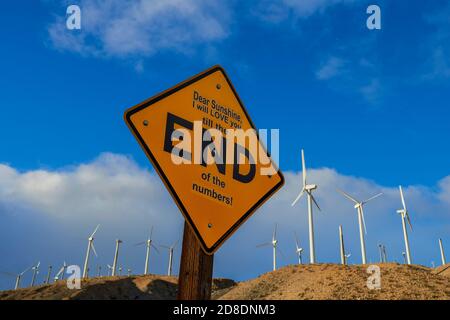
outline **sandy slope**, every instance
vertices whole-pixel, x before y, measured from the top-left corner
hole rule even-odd
[[[359,266],[345,266],[330,264],[295,266],[288,266],[276,271],[265,274],[256,279],[241,283],[230,291],[221,297],[221,299],[305,299],[341,299],[345,300],[362,299],[380,299],[385,300],[396,299],[450,299],[450,277],[434,274],[431,269],[419,266],[409,266],[390,263],[391,264],[380,264],[381,272],[381,290],[368,290],[366,281],[369,276],[366,272],[367,267]]]
[[[115,277],[105,277],[89,279],[82,281],[82,290],[69,290],[66,285],[66,281],[61,281],[48,285],[43,285],[30,288],[0,292],[0,300],[5,299],[12,299],[16,300],[21,299],[29,300],[40,299],[52,299],[65,300],[69,299],[78,300],[111,300],[148,300],[175,299],[177,291],[177,278],[157,275],[147,275],[149,276]],[[224,279],[214,279],[213,286],[213,293],[219,292],[231,286],[235,285],[235,281]]]
[[[255,279],[236,284],[233,280],[215,279],[213,286],[213,298],[234,300],[239,299],[342,299],[346,300],[355,299],[445,299],[450,300],[450,264],[433,270],[422,266],[410,266],[395,264],[381,264],[381,290],[368,290],[366,283],[369,276],[366,272],[367,266],[344,266],[332,264],[320,264],[318,265],[288,266],[273,272],[267,273]],[[82,290],[69,290],[63,281],[50,285],[44,285],[32,288],[0,292],[0,299],[175,299],[177,289],[177,278],[164,276],[149,275],[145,276],[96,278],[83,281]]]

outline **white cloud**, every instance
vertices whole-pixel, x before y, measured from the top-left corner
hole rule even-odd
[[[185,50],[199,44],[217,41],[227,37],[230,20],[230,12],[227,6],[221,2],[185,0],[142,0],[138,1],[110,0],[105,1],[95,0],[83,0],[80,5],[81,11],[82,28],[78,31],[66,30],[64,18],[60,17],[49,26],[48,31],[52,44],[58,49],[71,51],[87,55],[123,57],[128,56],[149,56],[160,50],[171,49],[183,52]]]
[[[299,18],[307,18],[315,14],[324,12],[327,9],[338,4],[344,4],[353,2],[356,0],[283,0],[279,1],[263,0],[258,2],[256,6],[252,10],[253,14],[265,21],[274,23],[278,23],[290,17]]]
[[[322,63],[320,67],[317,71],[316,74],[316,78],[320,80],[327,80],[335,77],[342,74],[346,70],[344,69],[345,65],[345,61],[342,59],[337,57],[331,56],[326,61]]]
[[[422,75],[422,79],[427,81],[429,80],[440,79],[447,80],[450,76],[450,27],[450,22],[449,18],[450,10],[450,4],[445,5],[447,6],[442,7],[430,14],[426,14],[424,18],[429,27],[433,28],[433,32],[422,42],[423,50],[427,56],[424,65],[424,71]]]
[[[114,240],[117,236],[124,240],[123,260],[136,271],[142,269],[143,251],[131,244],[141,241],[150,225],[155,225],[155,242],[168,245],[181,237],[183,219],[157,175],[139,166],[131,158],[121,155],[106,153],[91,162],[57,170],[33,170],[20,172],[8,165],[0,165],[0,234],[8,238],[11,245],[2,249],[2,254],[9,257],[1,270],[13,270],[29,264],[29,259],[39,259],[45,263],[58,263],[64,259],[81,265],[85,248],[85,238],[98,222],[102,225],[95,241],[100,258],[95,263],[107,264],[112,259]],[[379,241],[387,244],[390,258],[400,260],[403,247],[400,218],[395,212],[401,205],[397,187],[385,187],[364,178],[342,175],[332,168],[309,169],[308,181],[320,185],[315,195],[323,211],[314,213],[318,261],[338,261],[337,234],[338,225],[343,224],[348,251],[353,252],[353,263],[359,262],[359,238],[355,211],[352,204],[335,191],[338,186],[358,198],[365,199],[381,191],[384,196],[368,204],[366,210],[368,259],[376,260],[377,255],[376,246]],[[253,277],[270,269],[270,251],[255,248],[256,244],[269,240],[275,222],[279,223],[280,247],[287,257],[280,260],[280,264],[294,263],[293,246],[293,231],[297,231],[307,254],[307,227],[306,202],[303,198],[294,209],[290,204],[299,192],[301,173],[285,172],[286,185],[230,238],[216,255],[215,270],[216,275],[238,279]],[[404,189],[414,227],[411,240],[415,261],[428,264],[435,255],[438,262],[438,253],[435,238],[442,235],[447,242],[450,223],[450,175],[440,181],[436,187],[410,186]],[[163,273],[167,266],[166,252],[153,257],[152,267],[155,272]],[[178,267],[179,251],[178,247],[175,271]],[[28,249],[28,255],[16,254]],[[239,268],[234,262],[239,257]]]

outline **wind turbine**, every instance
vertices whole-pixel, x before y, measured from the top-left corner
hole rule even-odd
[[[303,264],[302,259],[303,247],[302,249],[299,245],[299,241],[296,233],[294,232],[296,247],[296,254],[298,258],[298,262],[300,265]]]
[[[384,262],[387,263],[387,258],[386,247],[384,244],[382,250],[383,250],[383,254]]]
[[[409,265],[412,263],[411,260],[411,255],[410,251],[408,235],[406,225],[406,219],[412,232],[412,225],[410,219],[409,214],[407,210],[405,201],[403,193],[402,186],[399,186],[399,187],[403,209],[397,210],[397,214],[398,213],[401,215],[404,238],[405,243],[406,259],[407,264]]]
[[[173,245],[169,247],[169,246],[160,245],[160,247],[167,249],[168,249],[169,253],[168,274],[168,276],[170,276],[172,275],[172,271],[173,257],[174,249],[178,243],[179,241],[178,239]]]
[[[116,239],[116,245],[114,257],[112,268],[112,276],[115,276],[116,274],[117,264],[118,260],[119,250],[120,245],[122,242],[122,240],[118,239]]]
[[[111,275],[112,273],[112,266],[108,264],[107,263],[107,267],[110,272],[108,272],[108,275]]]
[[[313,212],[312,207],[313,201],[320,212],[320,208],[312,193],[313,191],[317,189],[317,185],[313,184],[307,184],[307,179],[305,159],[304,152],[302,148],[301,152],[302,160],[302,177],[303,187],[301,191],[297,197],[292,204],[293,207],[300,199],[305,192],[307,195],[308,213],[309,229],[310,263],[312,264],[316,263],[315,251],[314,236]]]
[[[383,246],[382,244],[378,244],[380,259],[380,263],[383,263],[384,262],[383,251]]]
[[[346,265],[345,250],[344,242],[343,231],[342,225],[339,225],[339,232],[340,246],[340,250],[341,264]]]
[[[33,273],[31,282],[30,286],[33,287],[35,283],[36,277],[39,272],[40,260],[36,265],[32,267]]]
[[[66,262],[64,261],[63,265],[60,269],[56,274],[54,278],[54,281],[63,280],[66,272],[67,266]]]
[[[131,275],[132,270],[129,268],[127,270],[127,276],[130,277]]]
[[[101,269],[102,269],[101,265],[98,265],[97,270],[97,277],[101,277]]]
[[[86,278],[88,275],[88,267],[90,255],[90,251],[92,247],[92,249],[96,257],[97,255],[95,248],[93,244],[94,236],[98,229],[100,225],[97,225],[97,226],[94,231],[90,236],[88,239],[88,244],[86,256],[83,271],[83,276],[81,277]]]
[[[65,276],[67,268],[68,264],[67,266],[66,260],[65,262],[64,260],[62,268],[63,272],[61,276],[61,280],[63,280]],[[89,268],[88,269],[89,271]]]
[[[51,264],[48,268],[48,271],[45,282],[43,283],[48,284],[50,283],[50,281],[51,274],[52,268]]]
[[[446,259],[443,246],[442,241],[442,239],[439,239],[439,243],[441,256],[442,265],[445,265],[446,263]]]
[[[347,193],[339,189],[337,190],[346,197],[346,198],[355,203],[354,208],[357,209],[360,237],[361,248],[362,258],[362,264],[367,264],[366,255],[365,241],[364,234],[367,234],[366,226],[364,216],[363,206],[370,201],[382,195],[382,193],[380,193],[364,201],[359,201],[354,198]]]
[[[16,278],[14,290],[17,290],[20,286],[20,282],[23,276],[26,272],[32,268],[33,267],[29,267],[22,272],[18,274],[8,273],[10,272],[0,272],[2,274],[7,276],[14,277]]]
[[[345,258],[345,265],[349,264],[348,263],[348,259],[351,257],[351,253],[349,253],[344,256]]]
[[[407,264],[407,256],[405,252],[402,252],[403,260],[404,260],[404,264]]]
[[[273,271],[277,270],[276,269],[276,254],[278,241],[276,238],[277,228],[277,224],[275,224],[275,225],[271,242],[264,243],[257,246],[257,248],[265,247],[268,246],[272,246],[273,248]]]
[[[151,227],[148,239],[146,241],[136,244],[136,246],[140,246],[141,245],[146,244],[146,254],[144,270],[144,275],[147,275],[148,273],[149,268],[149,264],[150,250],[152,246],[156,251],[158,254],[159,252],[156,246],[154,245],[153,244],[152,235],[153,231],[153,227]]]

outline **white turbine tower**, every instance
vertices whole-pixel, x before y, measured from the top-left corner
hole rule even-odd
[[[277,231],[277,224],[275,224],[275,225],[271,242],[264,243],[257,246],[257,248],[265,247],[268,246],[272,246],[273,248],[273,271],[275,271],[277,266],[277,262],[276,264],[277,259],[276,252],[277,254],[277,250],[278,240],[276,239]]]
[[[144,275],[147,275],[148,273],[149,267],[149,263],[150,251],[152,247],[156,250],[157,253],[159,253],[158,249],[157,248],[153,243],[152,236],[153,230],[153,226],[150,230],[149,236],[147,240],[136,244],[136,246],[140,246],[141,245],[146,244],[146,253],[144,271]]]
[[[48,268],[48,271],[45,282],[43,283],[47,284],[50,284],[50,281],[52,268],[51,264]]]
[[[359,201],[345,192],[339,189],[338,190],[338,191],[351,201],[355,203],[354,208],[357,209],[360,237],[361,248],[362,258],[362,264],[366,264],[367,262],[366,257],[366,253],[365,240],[364,235],[367,234],[366,226],[365,222],[363,206],[370,201],[382,195],[382,193],[380,193],[364,201]]]
[[[174,250],[179,241],[178,239],[172,246],[168,246],[160,245],[160,247],[167,249],[169,253],[168,271],[167,275],[170,276],[172,275],[172,271],[173,259]]]
[[[116,274],[118,260],[119,250],[120,245],[122,242],[122,240],[118,239],[116,239],[116,244],[114,257],[113,261],[112,270],[112,276],[115,276]]]
[[[442,239],[439,239],[439,244],[441,256],[442,265],[445,265],[446,263],[446,259],[443,246]]]
[[[30,286],[33,287],[35,283],[36,277],[39,272],[40,260],[36,265],[32,267],[33,272],[32,277],[32,278]]]
[[[343,231],[342,225],[340,225],[339,228],[339,234],[340,246],[340,250],[341,264],[346,265],[345,250],[344,242]]]
[[[97,254],[95,248],[93,244],[94,236],[98,229],[100,225],[97,225],[97,226],[94,231],[90,236],[88,239],[88,244],[83,271],[83,275],[82,276],[83,278],[87,278],[88,274],[88,268],[90,255],[90,251],[92,248],[92,250],[97,257]]]
[[[406,258],[406,262],[409,266],[412,262],[411,255],[410,251],[408,235],[406,224],[406,219],[408,223],[411,230],[412,232],[412,225],[411,223],[409,214],[407,210],[406,204],[403,193],[402,186],[399,186],[400,194],[403,207],[404,208],[396,211],[401,215],[404,238],[405,244]]]
[[[1,274],[12,277],[16,278],[14,290],[17,290],[20,286],[20,282],[23,276],[26,272],[32,268],[32,266],[26,269],[22,272],[18,274],[15,274],[7,272],[0,272],[0,274]]]
[[[407,256],[405,252],[402,252],[403,260],[404,260],[404,264],[407,264]]]
[[[383,263],[384,261],[383,250],[383,246],[382,244],[378,244],[380,259],[380,263]]]
[[[296,233],[294,232],[296,248],[296,254],[298,258],[298,262],[300,265],[303,264],[302,258],[303,248],[300,247],[299,241]]]
[[[314,238],[314,230],[313,215],[312,204],[313,202],[320,211],[320,208],[312,193],[316,188],[317,190],[317,185],[313,184],[307,184],[307,180],[306,167],[305,160],[304,151],[302,148],[301,152],[302,160],[302,177],[303,187],[301,191],[297,197],[292,204],[293,207],[300,199],[305,192],[307,195],[308,212],[309,232],[309,243],[310,259],[310,263],[312,264],[316,263],[315,249]]]

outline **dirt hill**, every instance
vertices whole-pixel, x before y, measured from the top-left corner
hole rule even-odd
[[[174,277],[154,275],[147,276],[117,277],[105,277],[83,280],[81,290],[69,290],[66,285],[66,281],[59,281],[50,285],[44,285],[28,288],[0,292],[0,300],[103,300],[171,300],[176,298],[178,278]],[[234,281],[226,279],[214,279],[213,284],[213,294],[222,291],[237,284]]]
[[[276,271],[267,273],[255,279],[236,284],[233,280],[215,279],[213,285],[213,299],[248,300],[257,299],[324,299],[343,300],[380,299],[385,300],[396,299],[445,299],[450,300],[450,265],[432,269],[420,266],[410,266],[395,264],[381,264],[381,290],[368,290],[367,285],[367,280],[370,275],[366,273],[367,266],[344,266],[332,264],[321,264],[317,265],[287,266]],[[106,277],[90,279],[83,281],[82,290],[68,290],[64,281],[31,288],[0,292],[0,299],[172,299],[176,298],[177,284],[177,278],[164,276],[149,275],[149,276],[115,277]]]
[[[246,299],[281,299],[285,300],[300,299],[354,300],[371,299],[381,300],[442,299],[450,300],[450,277],[435,274],[432,269],[415,265],[411,266],[390,263],[379,265],[381,270],[381,290],[369,290],[367,286],[367,280],[370,275],[366,273],[367,267],[359,266],[346,266],[330,264],[295,266],[288,266],[273,272],[262,275],[256,279],[240,283],[227,293],[223,295],[220,299]]]
[[[436,274],[444,276],[450,277],[450,264],[445,264],[447,265],[443,265],[433,270],[433,273]]]

